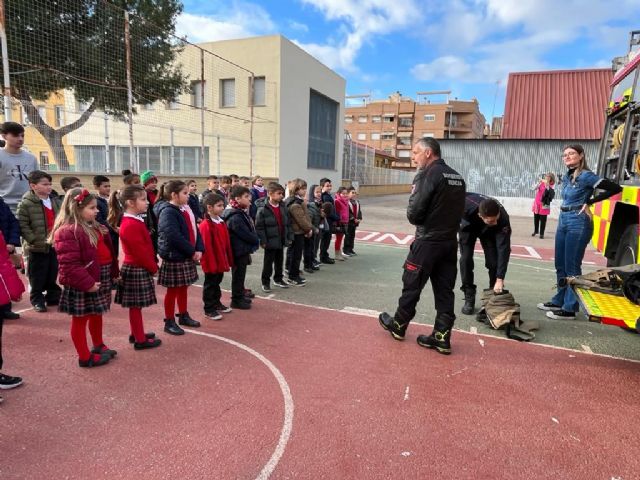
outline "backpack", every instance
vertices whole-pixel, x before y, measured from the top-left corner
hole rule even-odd
[[[552,188],[547,188],[544,193],[541,199],[541,203],[544,205],[550,205],[553,200],[555,196],[555,190]]]

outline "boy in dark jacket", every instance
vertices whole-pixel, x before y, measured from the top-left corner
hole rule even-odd
[[[197,184],[195,180],[188,180],[187,184],[189,191],[189,195],[188,204],[192,211],[195,217],[198,224],[202,221],[203,217],[203,212],[198,198],[197,191]]]
[[[347,256],[353,256],[357,255],[354,250],[356,230],[362,219],[362,215],[360,203],[357,199],[357,192],[354,186],[347,188],[349,203],[349,221],[346,232],[343,250],[343,254]]]
[[[278,183],[270,182],[267,188],[268,198],[258,198],[255,203],[257,208],[255,229],[260,239],[260,244],[264,251],[264,258],[262,274],[262,288],[265,293],[271,293],[270,280],[275,268],[274,284],[281,288],[288,288],[283,277],[283,249],[291,244],[290,231],[290,224],[287,209],[282,200],[284,193],[284,187]]]
[[[328,225],[328,229],[322,231],[320,242],[320,261],[324,264],[334,264],[336,261],[329,257],[328,251],[331,241],[332,234],[334,229],[334,224],[340,220],[340,218],[335,211],[335,205],[333,196],[331,195],[332,185],[331,180],[327,178],[324,178],[320,180],[321,192],[322,209],[325,213],[325,217]]]
[[[229,207],[223,213],[223,217],[228,227],[234,259],[234,265],[232,269],[232,295],[231,307],[245,310],[251,308],[251,300],[245,297],[245,289],[244,285],[247,267],[251,262],[251,254],[259,248],[260,239],[255,230],[253,222],[247,213],[247,209],[251,203],[250,189],[236,184],[231,190],[229,196]]]
[[[2,197],[0,197],[0,230],[6,242],[8,255],[12,255],[15,253],[16,247],[20,245],[20,227],[18,221]],[[20,315],[11,311],[11,303],[4,307],[4,310],[0,309],[0,315],[5,319],[9,319],[11,320],[20,318]]]
[[[56,254],[48,239],[61,204],[59,197],[51,195],[52,187],[52,177],[44,171],[36,170],[29,174],[28,179],[31,190],[24,195],[17,209],[18,216],[23,242],[23,250],[28,259],[27,273],[31,287],[30,300],[36,312],[47,312],[46,304],[50,306],[58,305],[62,289],[57,285],[58,265]]]

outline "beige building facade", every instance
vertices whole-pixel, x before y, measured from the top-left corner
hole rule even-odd
[[[345,129],[353,140],[383,151],[398,158],[399,164],[410,161],[412,144],[417,140],[424,137],[445,138],[483,138],[485,122],[484,116],[480,113],[478,101],[474,99],[470,101],[451,100],[441,103],[417,102],[413,99],[394,94],[386,100],[372,101],[360,106],[348,106],[345,111]]]

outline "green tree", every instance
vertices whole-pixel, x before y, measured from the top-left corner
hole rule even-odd
[[[176,19],[183,9],[182,2],[175,0],[6,0],[6,26],[10,66],[12,95],[21,103],[29,120],[51,147],[59,168],[63,170],[69,166],[62,142],[64,136],[83,126],[97,109],[122,120],[126,117],[128,101],[126,74],[125,23],[125,10],[129,12],[132,87],[135,104],[148,104],[158,100],[170,101],[189,89],[187,81],[175,59],[181,50],[181,42],[174,36]],[[88,106],[74,122],[56,128],[42,119],[34,105],[34,100],[43,101],[64,89],[72,90],[77,101]]]

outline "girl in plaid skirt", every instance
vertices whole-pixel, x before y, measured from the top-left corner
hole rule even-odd
[[[185,331],[174,321],[177,315],[180,326],[199,327],[201,323],[191,318],[187,310],[187,303],[188,287],[198,279],[196,264],[201,259],[204,248],[194,215],[188,205],[188,188],[185,182],[177,180],[173,180],[161,185],[159,199],[154,208],[154,212],[158,218],[158,253],[162,260],[158,283],[168,289],[164,300],[165,318],[165,332],[175,335],[182,335]],[[178,306],[178,314],[174,313],[176,301]]]
[[[140,214],[147,212],[148,205],[147,194],[141,185],[129,185],[120,192],[120,200],[124,209],[119,231],[120,239],[124,256],[123,265],[121,271],[121,280],[117,288],[115,302],[128,309],[131,332],[129,339],[136,350],[158,347],[161,343],[161,339],[156,339],[154,333],[145,333],[143,324],[142,309],[157,303],[153,278],[158,269],[151,237],[143,219]]]
[[[72,315],[71,337],[78,354],[80,367],[92,367],[104,365],[118,353],[108,348],[104,343],[102,335],[102,315],[110,309],[112,279],[117,278],[119,274],[117,260],[108,230],[97,223],[96,216],[98,211],[96,198],[85,189],[73,188],[67,192],[59,214],[52,230],[50,238],[56,251],[59,265],[59,281],[63,288],[58,310]],[[94,348],[89,352],[86,334],[87,324]]]

